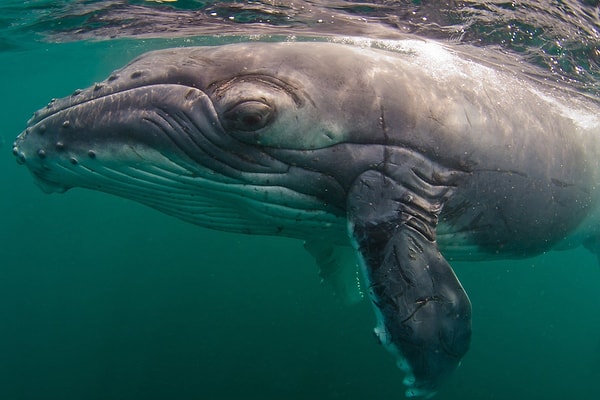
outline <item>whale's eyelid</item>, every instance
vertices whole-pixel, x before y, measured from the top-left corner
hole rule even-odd
[[[265,85],[277,90],[283,91],[287,93],[298,107],[304,106],[306,94],[304,96],[300,96],[300,91],[299,86],[282,80],[273,76],[255,73],[247,73],[245,74],[240,74],[233,77],[213,82],[207,86],[207,93],[211,94],[217,98],[221,96],[221,93],[225,91],[237,83],[255,83]]]

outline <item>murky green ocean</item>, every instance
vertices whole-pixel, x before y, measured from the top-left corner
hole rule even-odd
[[[32,31],[29,46],[9,46],[0,53],[0,248],[0,400],[215,399],[402,399],[402,377],[391,356],[378,345],[372,334],[374,318],[368,301],[352,306],[342,305],[319,280],[318,270],[297,240],[220,233],[195,227],[130,201],[95,192],[74,189],[63,195],[46,195],[36,187],[28,171],[15,163],[10,144],[33,112],[54,97],[61,97],[104,78],[113,70],[148,49],[185,43],[180,41],[139,38],[77,41],[61,43],[40,40]],[[452,263],[473,303],[473,343],[462,365],[438,394],[437,399],[577,399],[600,399],[600,267],[595,257],[581,249],[518,261]],[[22,32],[17,44],[28,38]]]

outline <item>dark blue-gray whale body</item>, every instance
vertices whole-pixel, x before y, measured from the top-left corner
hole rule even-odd
[[[352,297],[353,262],[344,249],[354,248],[379,322],[375,331],[382,344],[397,357],[399,366],[406,372],[407,396],[430,396],[457,366],[468,349],[471,335],[471,304],[447,260],[527,257],[549,250],[583,245],[598,251],[599,108],[595,103],[559,88],[547,87],[510,72],[489,67],[434,42],[415,40],[375,43],[346,39],[347,43],[250,43],[213,47],[167,49],[145,54],[95,86],[54,102],[36,113],[12,148],[18,162],[27,165],[44,191],[61,191],[78,186],[127,197],[201,226],[237,232],[288,236],[305,240],[307,248],[338,292]]]

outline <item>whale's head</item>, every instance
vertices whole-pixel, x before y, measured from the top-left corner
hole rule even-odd
[[[424,129],[414,129],[415,99],[429,83],[429,77],[419,86],[404,75],[419,68],[398,69],[392,58],[381,52],[325,43],[255,43],[213,47],[177,48],[147,53],[88,89],[75,91],[71,96],[54,101],[35,113],[12,147],[18,162],[27,166],[45,192],[62,192],[77,186],[129,198],[200,226],[242,233],[280,235],[322,242],[323,246],[353,244],[361,261],[380,323],[377,334],[383,344],[398,357],[408,377],[405,381],[411,395],[429,395],[458,364],[468,347],[470,335],[470,304],[454,274],[437,250],[434,232],[441,207],[459,174],[423,156],[422,152],[440,143],[423,135]],[[412,138],[405,135],[402,128],[415,133]],[[404,146],[404,137],[413,141]]]
[[[300,164],[313,151],[334,146],[346,140],[353,130],[361,128],[357,116],[373,104],[363,104],[345,85],[338,74],[360,67],[348,61],[354,51],[338,46],[336,55],[321,51],[317,43],[307,51],[282,43],[265,47],[258,44],[245,44],[217,47],[177,48],[147,53],[88,89],[75,91],[70,97],[51,101],[44,109],[37,111],[16,141],[13,150],[18,162],[28,166],[43,191],[62,192],[73,187],[83,187],[111,193],[144,203],[167,213],[206,227],[259,234],[273,234],[305,237],[307,232],[346,230],[340,218],[344,213],[344,178]]]

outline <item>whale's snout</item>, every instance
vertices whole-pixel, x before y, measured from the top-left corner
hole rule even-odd
[[[46,162],[47,158],[56,159],[65,148],[64,143],[59,140],[53,142],[44,136],[46,132],[46,124],[31,124],[22,132],[18,136],[13,144],[12,151],[17,163],[28,167],[35,179],[36,184],[46,193],[63,193],[71,187],[57,180],[55,181],[49,177],[51,169]],[[76,159],[74,158],[69,161],[76,164]]]
[[[30,119],[26,128],[16,139],[12,150],[17,162],[28,167],[40,187],[46,192],[62,192],[75,186],[120,193],[113,187],[116,182],[119,186],[132,185],[137,181],[132,178],[132,170],[145,170],[167,164],[165,170],[175,166],[177,170],[192,165],[189,158],[203,157],[192,138],[210,130],[216,124],[210,102],[202,91],[188,86],[167,83],[145,85],[112,87],[97,85],[62,99],[53,100]],[[103,91],[94,88],[104,87]],[[151,176],[144,176],[145,181]]]

